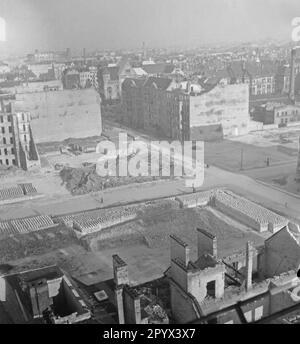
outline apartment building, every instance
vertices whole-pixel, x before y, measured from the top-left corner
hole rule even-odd
[[[180,140],[211,140],[221,138],[224,136],[237,136],[248,132],[250,118],[248,109],[249,107],[249,92],[248,85],[244,84],[234,85],[211,85],[207,88],[203,88],[198,85],[192,85],[190,82],[178,83],[172,79],[157,77],[151,77],[144,79],[126,79],[123,84],[122,89],[123,122],[134,127],[144,129],[157,135],[163,138],[168,138]]]
[[[256,107],[253,113],[253,120],[264,123],[265,125],[272,124],[276,124],[280,126],[285,126],[289,123],[300,122],[300,106],[290,104],[274,103],[267,103]]]
[[[31,129],[30,120],[30,113],[26,112],[14,112],[14,103],[11,101],[8,102],[3,99],[0,99],[0,153],[0,164],[7,167],[12,166],[16,166],[26,170],[36,167],[40,167],[40,161],[37,149],[35,145]]]

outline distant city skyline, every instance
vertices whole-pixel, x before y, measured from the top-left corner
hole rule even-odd
[[[185,1],[169,0],[55,0],[51,1],[41,0],[1,0],[0,9],[0,16],[6,20],[7,25],[6,34],[7,38],[6,49],[12,52],[30,52],[35,49],[46,50],[63,50],[67,48],[78,50],[84,47],[89,50],[136,48],[141,46],[144,41],[148,47],[161,47],[180,46],[189,47],[207,44],[252,41],[262,40],[267,38],[291,41],[291,35],[292,29],[291,22],[294,17],[300,16],[300,0],[189,0]]]

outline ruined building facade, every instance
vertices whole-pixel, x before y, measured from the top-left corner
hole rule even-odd
[[[119,324],[169,324],[169,318],[159,305],[152,302],[137,291],[137,289],[130,284],[127,265],[118,255],[114,255],[113,258],[114,288],[114,300],[113,302],[117,310],[118,320]]]
[[[300,48],[299,46],[292,49],[291,58],[291,64],[290,89],[289,96],[292,102],[296,101],[297,96],[300,96]]]
[[[40,167],[40,161],[38,153],[32,133],[30,121],[30,113],[26,112],[14,112],[14,102],[10,100],[1,99],[0,108],[0,164],[8,167],[12,166],[16,166],[25,170],[31,169],[36,167]]]
[[[236,136],[248,133],[250,120],[249,111],[249,86],[245,84],[231,85],[218,85],[207,90],[202,90],[196,93],[188,82],[185,89],[179,88],[175,81],[167,78],[157,77],[150,77],[146,79],[126,79],[122,86],[122,121],[127,125],[137,128],[144,129],[159,135],[161,138],[179,140],[209,140],[222,138],[225,136]]]
[[[268,239],[263,246],[254,248],[248,241],[245,250],[226,257],[219,256],[218,243],[218,238],[205,230],[197,229],[198,239],[198,253],[196,261],[191,260],[189,246],[176,236],[171,236],[171,263],[169,269],[165,272],[170,284],[172,314],[176,323],[216,323],[226,324],[249,323],[262,321],[299,304],[300,299],[299,295],[300,283],[297,274],[300,262],[299,227],[290,225],[283,228]]]

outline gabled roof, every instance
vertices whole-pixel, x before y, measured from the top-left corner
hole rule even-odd
[[[155,87],[161,90],[167,90],[170,85],[171,85],[172,81],[172,79],[159,77],[149,77],[145,83],[144,86],[147,87]]]
[[[126,78],[122,84],[122,88],[133,87],[142,87],[145,83],[146,79],[144,78]]]

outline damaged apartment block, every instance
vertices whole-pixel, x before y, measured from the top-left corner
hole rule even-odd
[[[204,229],[197,229],[198,243],[197,261],[191,261],[189,246],[175,235],[171,235],[170,239],[171,253],[171,265],[165,273],[170,285],[172,316],[176,323],[249,323],[263,321],[276,314],[296,305],[299,300],[299,292],[297,272],[300,264],[299,228],[285,226],[266,240],[264,246],[254,248],[248,241],[244,251],[223,257],[218,257],[218,241],[216,237]]]
[[[166,314],[163,310],[157,303],[150,300],[144,295],[138,292],[138,288],[133,287],[129,285],[128,268],[127,264],[117,255],[113,255],[113,260],[114,283],[115,287],[115,304],[117,309],[119,324],[168,324],[169,320]]]
[[[31,128],[30,119],[30,113],[26,112],[14,112],[14,100],[9,98],[5,95],[0,97],[0,165],[3,165],[7,167],[14,166],[27,170],[40,167],[40,160],[37,148],[35,144]]]
[[[0,277],[0,305],[5,311],[7,318],[6,323],[35,323],[64,324],[83,323],[91,318],[91,313],[86,304],[78,293],[75,287],[68,277],[56,266],[49,267],[25,272],[17,274]]]

